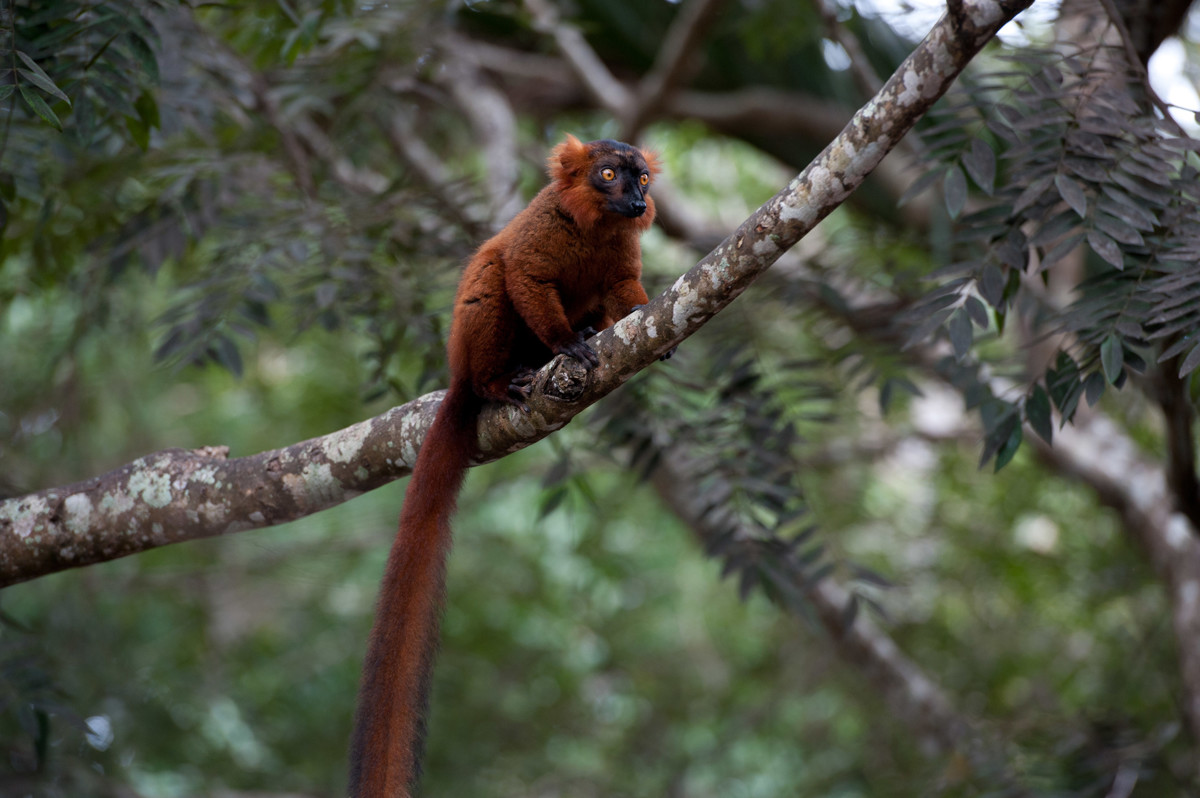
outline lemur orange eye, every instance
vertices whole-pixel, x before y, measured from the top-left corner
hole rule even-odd
[[[614,170],[610,168],[604,168],[600,173],[603,180],[608,181],[613,181],[616,175]]]
[[[639,179],[641,186],[647,186],[650,180],[648,173],[642,173]]]

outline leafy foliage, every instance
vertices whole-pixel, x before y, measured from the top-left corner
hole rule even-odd
[[[1200,143],[1149,112],[1142,74],[1129,66],[1114,72],[1113,64],[1125,64],[1122,50],[1099,47],[1070,53],[1034,52],[1008,58],[1012,69],[995,72],[954,103],[939,123],[926,131],[933,158],[943,164],[928,175],[942,178],[948,213],[959,220],[954,263],[937,273],[940,283],[915,307],[912,343],[942,329],[960,362],[971,356],[977,330],[1004,329],[1011,314],[1062,339],[1065,347],[1023,399],[983,413],[987,437],[984,460],[999,453],[1001,466],[1019,443],[1021,418],[1049,442],[1052,435],[1048,398],[1064,421],[1072,419],[1082,397],[1094,405],[1108,384],[1120,388],[1132,372],[1144,372],[1150,360],[1185,376],[1200,367],[1200,273],[1194,266],[1200,254]],[[1054,273],[1075,271],[1080,251],[1088,253],[1085,277],[1067,308],[1056,310],[1049,295]],[[965,176],[985,195],[968,204]],[[914,194],[930,185],[928,180],[914,186]]]
[[[151,132],[161,125],[156,91],[161,77],[156,52],[159,38],[151,17],[171,4],[157,0],[146,3],[119,0],[109,3],[80,2],[76,0],[47,0],[43,2],[12,2],[0,12],[0,66],[6,77],[0,89],[0,99],[6,104],[1,156],[8,165],[4,173],[7,190],[5,201],[12,204],[18,194],[33,201],[50,199],[38,195],[36,175],[30,170],[40,161],[28,158],[38,148],[33,136],[45,136],[44,124],[65,133],[64,150],[75,153],[108,148],[130,142],[147,149]]]
[[[812,610],[806,591],[839,567],[839,558],[829,556],[811,514],[803,486],[806,446],[799,427],[829,423],[837,395],[820,361],[792,360],[777,363],[743,344],[729,344],[703,358],[704,370],[690,379],[683,375],[692,356],[665,368],[660,378],[640,381],[603,406],[598,419],[603,437],[629,454],[628,468],[649,479],[663,458],[686,459],[686,470],[704,504],[706,554],[722,562],[722,575],[737,577],[739,595],[745,600],[756,589],[790,612],[805,614]],[[849,563],[846,569],[877,585],[887,581],[862,565]],[[851,624],[858,600],[855,596],[844,623]]]

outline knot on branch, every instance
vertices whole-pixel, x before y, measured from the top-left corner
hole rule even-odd
[[[559,355],[553,360],[550,368],[542,373],[546,376],[539,378],[537,388],[548,400],[566,403],[578,401],[592,383],[592,375],[585,367],[573,358]]]

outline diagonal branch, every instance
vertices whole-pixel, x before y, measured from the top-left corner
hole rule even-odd
[[[619,81],[615,79],[576,27],[562,23],[557,8],[548,0],[525,0],[526,9],[532,14],[535,28],[551,37],[572,69],[583,83],[596,103],[618,116],[623,109],[633,107],[634,99],[630,91]]]
[[[405,474],[440,396],[432,394],[377,417],[332,434],[273,452],[228,461],[220,450],[160,452],[96,479],[0,502],[0,587],[59,570],[104,561],[169,543],[280,523],[321,510]],[[858,187],[875,166],[901,140],[1001,26],[1030,4],[1031,0],[977,0],[964,6],[961,28],[944,16],[880,91],[812,163],[663,294],[590,341],[603,362],[589,373],[572,360],[557,358],[538,373],[528,415],[510,407],[489,407],[480,415],[480,447],[484,459],[495,458],[545,437],[686,339],[734,299]]]
[[[394,154],[420,180],[442,207],[445,212],[473,237],[481,239],[495,232],[488,221],[478,219],[476,214],[470,211],[470,198],[455,186],[455,179],[437,154],[433,152],[419,136],[412,121],[404,111],[396,111],[388,122],[376,116],[377,122]]]
[[[627,110],[623,128],[623,139],[629,141],[637,139],[643,127],[659,109],[665,99],[682,82],[693,67],[699,44],[715,20],[724,0],[690,0],[677,14],[666,34],[654,65],[641,81],[636,90],[636,102]]]
[[[915,663],[903,654],[892,639],[867,616],[860,614],[847,624],[847,608],[851,600],[849,592],[830,577],[814,580],[801,570],[784,574],[791,584],[812,606],[820,623],[837,647],[842,659],[858,667],[874,685],[900,718],[918,734],[926,748],[942,754],[958,750],[972,740],[971,723],[955,711],[948,697]],[[713,491],[697,492],[695,486],[704,482],[698,462],[684,451],[665,451],[658,460],[652,478],[655,489],[677,516],[692,529],[706,549],[723,540],[734,530],[732,546],[748,541],[753,537],[724,512],[710,512],[706,501]]]

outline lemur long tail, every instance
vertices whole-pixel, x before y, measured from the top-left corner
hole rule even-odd
[[[351,749],[349,791],[351,798],[408,798],[419,776],[432,664],[436,650],[445,578],[445,565],[451,542],[450,518],[476,443],[476,418],[481,404],[467,383],[455,381],[446,395],[420,449],[400,515],[398,534],[389,554],[363,672]]]

